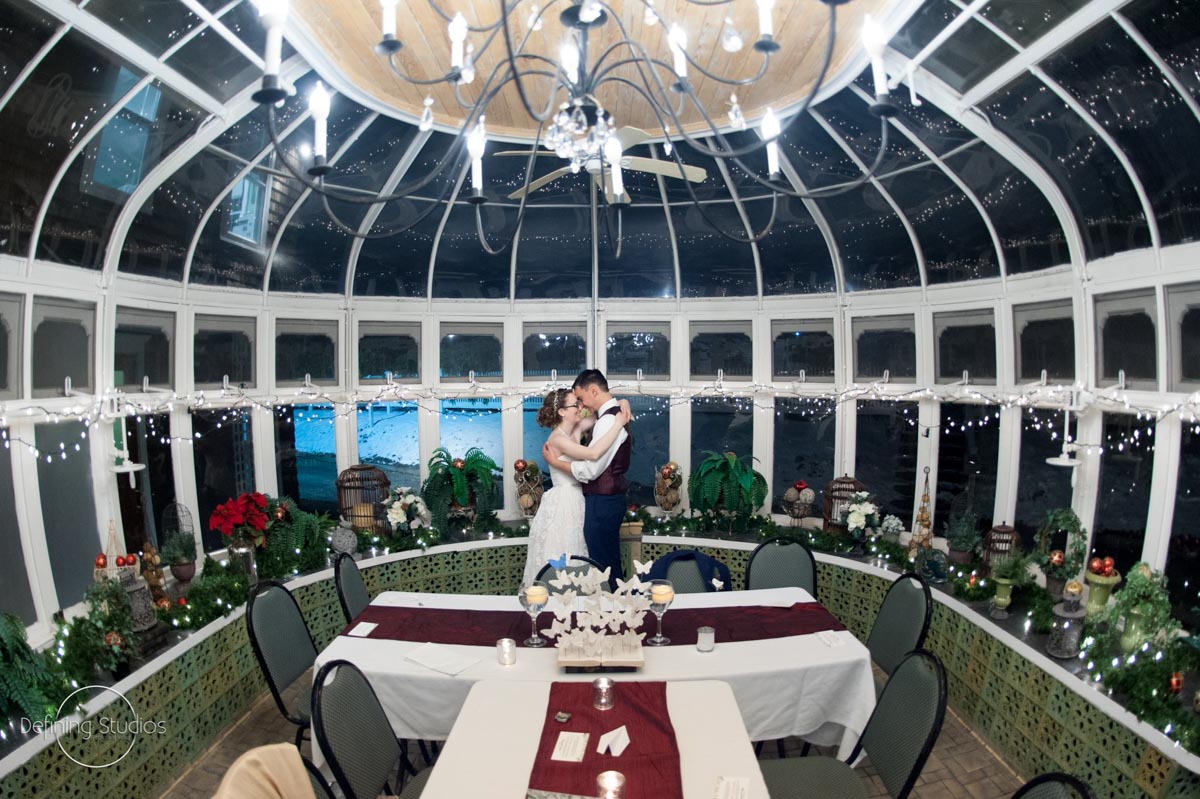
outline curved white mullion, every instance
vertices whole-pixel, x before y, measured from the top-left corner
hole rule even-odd
[[[433,293],[432,289],[436,259],[442,236],[449,217],[455,206],[455,202],[470,168],[470,160],[464,160],[453,190],[450,195],[437,229],[434,235],[434,241],[429,258],[426,295],[427,309],[432,312],[433,300]]]
[[[241,5],[244,0],[234,0],[215,12],[210,11],[197,0],[178,0],[208,25],[215,32],[259,69],[263,69],[265,65],[261,57],[227,28],[220,18],[237,6]]]
[[[239,182],[260,165],[261,161],[273,152],[273,145],[268,144],[246,165],[234,175],[232,179],[210,203],[199,220],[186,254],[182,278],[183,292],[185,300],[189,284],[192,261],[200,239],[210,219],[222,202]],[[283,141],[310,118],[307,109],[280,132],[280,141]]]
[[[1161,249],[1161,238],[1155,213],[1143,184],[1124,151],[1112,136],[1078,100],[1044,72],[1040,67],[1030,67],[1030,73],[1039,79],[1052,91],[1091,128],[1095,135],[1109,147],[1127,174],[1140,200],[1150,233],[1152,247],[1157,251]]]
[[[263,291],[264,295],[268,294],[274,258],[281,240],[294,216],[313,193],[312,189],[304,188],[281,220],[268,252],[264,268],[263,283]],[[337,164],[340,159],[375,120],[379,117],[379,113],[369,112],[365,118],[347,137],[344,141],[328,160],[328,165],[332,167]]]
[[[1175,70],[1165,61],[1131,21],[1121,13],[1113,12],[1112,17],[1124,31],[1143,51],[1150,60],[1156,65],[1167,81],[1177,92],[1196,118],[1200,121],[1200,105],[1187,87],[1183,84]]]
[[[666,226],[671,246],[674,271],[675,291],[675,303],[677,312],[681,310],[681,293],[682,289],[680,263],[677,243],[666,190],[664,177],[660,174],[656,174]],[[650,158],[658,160],[655,145],[649,145]]]
[[[726,188],[734,204],[748,237],[753,238],[754,233],[746,211],[737,192],[736,187],[732,181],[727,166],[722,159],[714,159],[717,166],[725,182]],[[761,310],[763,295],[763,285],[760,255],[756,243],[748,240],[747,244],[751,247],[756,279],[756,298]]]
[[[258,88],[253,84],[244,89],[230,101],[224,114],[206,121],[220,120],[218,124],[202,124],[196,132],[156,165],[140,182],[126,201],[114,224],[103,262],[101,281],[102,286],[111,285],[124,244],[125,238],[137,215],[159,186],[200,151],[258,106],[251,96]],[[296,77],[308,70],[303,61],[296,56],[283,65],[281,76]]]
[[[891,125],[903,135],[946,175],[972,203],[982,218],[991,237],[997,257],[1002,285],[1007,282],[1007,267],[1003,249],[998,233],[991,219],[979,198],[965,183],[961,178],[942,161],[940,157],[895,117],[889,119]],[[870,96],[857,85],[852,85],[852,92],[869,105],[874,103],[874,98]],[[958,152],[962,148],[956,148],[953,152]]]
[[[836,239],[826,217],[815,200],[804,197],[801,201],[824,238],[830,255],[835,281],[835,292],[840,301],[846,293],[842,261]],[[809,191],[787,154],[781,147],[780,158],[782,173],[795,190],[804,193]]]
[[[380,193],[391,193],[399,184],[432,134],[428,131],[418,131],[416,135],[381,188]],[[359,253],[367,240],[357,237],[352,243],[348,257],[345,295],[348,300],[353,297],[353,287]],[[383,210],[384,204],[376,204],[369,207],[357,231],[361,235],[368,234]]]
[[[46,56],[70,30],[72,26],[68,23],[59,26],[47,41],[27,63],[18,74],[12,83],[0,97],[0,112],[4,108],[11,98],[15,94]]]
[[[876,188],[898,217],[907,232],[911,242],[917,262],[923,300],[928,285],[924,255],[911,222],[890,194],[875,177],[869,178],[870,184]],[[820,114],[811,108],[808,113],[843,150],[866,176],[868,167],[847,143]]]

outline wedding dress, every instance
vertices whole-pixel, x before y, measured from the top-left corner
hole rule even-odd
[[[523,582],[527,584],[536,579],[536,575],[547,562],[562,558],[564,554],[587,556],[587,549],[583,533],[584,521],[584,498],[581,485],[570,473],[553,470],[553,487],[544,493],[539,509],[531,522]],[[559,459],[568,463],[574,460],[562,454]]]

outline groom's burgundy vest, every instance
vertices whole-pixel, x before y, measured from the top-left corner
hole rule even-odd
[[[604,495],[624,494],[628,488],[624,475],[630,464],[633,440],[631,432],[627,431],[627,437],[620,445],[609,465],[599,476],[593,480],[582,484],[582,490],[585,495],[591,494]],[[601,416],[615,415],[620,412],[620,407],[615,405],[605,411]]]

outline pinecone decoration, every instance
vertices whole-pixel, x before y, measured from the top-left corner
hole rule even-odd
[[[540,469],[535,462],[519,458],[514,464],[515,480],[518,496],[518,504],[523,515],[527,518],[531,518],[537,514],[544,491],[543,479]]]
[[[681,503],[681,494],[682,476],[680,466],[672,461],[657,469],[654,489],[655,501],[664,512],[671,512]]]

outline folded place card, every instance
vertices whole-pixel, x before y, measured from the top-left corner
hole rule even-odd
[[[824,630],[817,633],[819,640],[827,646],[832,647],[843,645],[843,638],[833,631],[829,630]]]
[[[750,779],[745,777],[722,777],[718,778],[715,790],[713,795],[714,799],[747,799],[750,794]]]
[[[464,654],[459,649],[433,643],[426,643],[406,654],[405,659],[431,669],[453,677],[478,662],[478,658]]]
[[[626,726],[622,726],[602,735],[598,742],[597,753],[604,754],[606,750],[614,756],[620,756],[629,744],[630,740]]]
[[[346,634],[350,636],[361,637],[367,637],[378,626],[376,623],[364,622],[360,622]]]
[[[577,732],[560,732],[551,756],[551,760],[570,762],[582,762],[586,751],[589,734]]]

